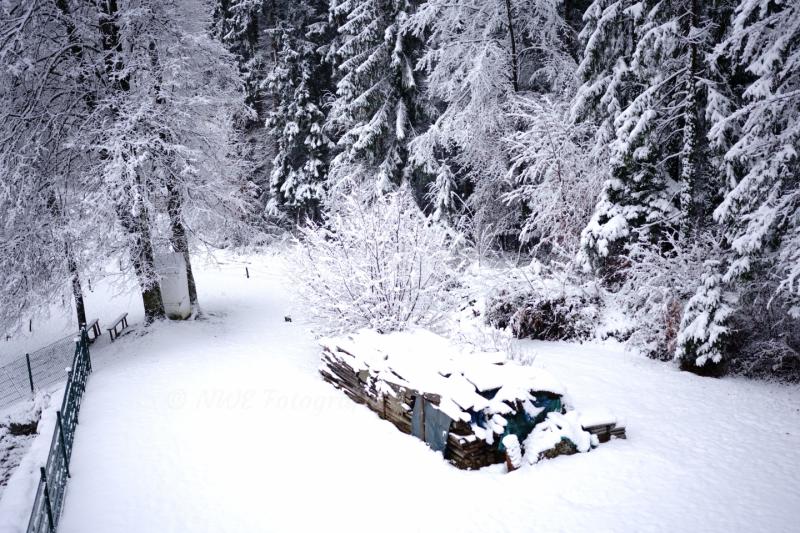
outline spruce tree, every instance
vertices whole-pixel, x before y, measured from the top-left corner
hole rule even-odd
[[[211,31],[212,35],[224,43],[233,54],[238,58],[240,70],[244,81],[247,104],[255,110],[259,117],[264,115],[264,83],[267,73],[266,47],[262,39],[267,18],[267,2],[263,0],[215,0]]]
[[[420,43],[407,31],[405,24],[414,7],[410,0],[334,0],[330,6],[330,17],[338,34],[328,52],[328,56],[335,66],[336,92],[329,115],[328,127],[337,140],[338,153],[332,162],[331,172],[334,183],[350,179],[358,181],[372,180],[378,193],[389,191],[404,179],[409,177],[408,144],[414,135],[414,126],[420,112],[418,108],[418,84],[414,70],[415,59],[419,52]]]
[[[766,304],[789,315],[780,330],[791,333],[791,320],[800,317],[800,163],[797,150],[800,145],[800,7],[797,2],[781,0],[767,2],[744,0],[736,8],[729,33],[710,55],[710,61],[729,76],[713,88],[709,116],[712,122],[709,137],[712,143],[724,150],[720,172],[727,177],[726,195],[713,214],[722,229],[729,252],[726,262],[716,267],[715,281],[709,290],[708,277],[687,307],[676,357],[685,365],[705,365],[708,361],[721,362],[726,353],[720,337],[732,312],[727,302],[720,298],[718,285],[734,293],[777,292]],[[751,326],[752,316],[743,320],[750,326],[745,334],[759,334]],[[779,331],[774,329],[766,333],[775,336]]]
[[[327,1],[311,1],[300,4],[288,3],[278,25],[271,33],[277,53],[274,67],[268,78],[273,106],[267,117],[270,135],[276,140],[277,150],[270,177],[270,198],[267,208],[272,215],[286,213],[299,224],[306,219],[317,220],[321,218],[320,208],[323,197],[332,144],[325,131],[324,95],[332,91],[330,66],[323,58],[324,47],[331,37],[327,20]]]
[[[597,264],[602,264],[605,257],[619,253],[628,241],[640,239],[655,242],[662,240],[665,232],[678,231],[687,239],[708,220],[701,208],[709,203],[706,197],[717,187],[713,180],[716,173],[707,163],[711,158],[704,140],[708,128],[704,113],[708,75],[705,58],[719,36],[711,22],[709,4],[691,0],[638,2],[598,0],[588,9],[583,37],[586,43],[585,57],[579,69],[584,81],[573,106],[573,118],[593,117],[598,123],[598,145],[609,150],[610,172],[593,218],[583,234],[585,252]]]

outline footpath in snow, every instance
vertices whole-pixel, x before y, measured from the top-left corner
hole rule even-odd
[[[60,533],[275,532],[309,531],[388,532],[513,532],[798,531],[800,495],[800,392],[795,388],[730,379],[712,380],[681,373],[668,366],[624,353],[618,345],[520,343],[537,354],[534,365],[546,367],[566,385],[577,407],[607,407],[627,421],[629,441],[613,441],[587,454],[556,458],[507,475],[502,464],[477,472],[457,471],[419,441],[401,433],[321,380],[317,371],[320,349],[302,323],[302,311],[293,311],[294,322],[287,323],[289,282],[281,275],[280,262],[264,257],[249,259],[250,280],[245,278],[243,264],[233,261],[196,270],[205,320],[157,325],[145,335],[129,335],[97,356],[80,416]]]

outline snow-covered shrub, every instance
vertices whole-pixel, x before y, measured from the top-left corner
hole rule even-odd
[[[459,245],[458,237],[444,227],[433,222],[420,211],[406,187],[398,191],[374,197],[374,191],[354,191],[334,199],[331,204],[336,206],[324,224],[312,224],[300,230],[297,259],[297,280],[309,312],[319,318],[324,328],[333,331],[348,331],[363,327],[373,328],[383,332],[401,330],[413,324],[425,326],[435,325],[446,311],[451,309],[463,263],[456,252]]]
[[[745,291],[739,295],[738,304],[730,319],[730,328],[733,333],[729,338],[727,355],[729,372],[754,378],[771,379],[788,382],[800,382],[800,321],[791,315],[793,301],[775,296],[776,279],[770,283],[751,284],[751,290]]]
[[[609,296],[636,324],[628,343],[649,357],[665,361],[672,360],[676,352],[678,335],[685,306],[696,290],[703,271],[704,261],[716,251],[716,245],[711,238],[699,238],[687,243],[667,234],[661,243],[638,242],[631,244],[625,258],[625,267],[622,274],[624,281],[617,292]]]
[[[532,295],[514,314],[511,319],[512,332],[516,338],[529,338],[539,340],[568,340],[572,339],[581,340],[590,337],[594,331],[594,324],[598,317],[598,309],[595,301],[586,296],[578,294],[571,294],[566,296],[554,297],[548,297],[543,295],[538,298]]]
[[[499,329],[506,329],[511,325],[514,315],[525,303],[526,296],[522,293],[516,293],[505,289],[503,289],[488,299],[485,319],[488,324]]]
[[[582,231],[590,220],[601,189],[603,172],[599,160],[592,155],[589,145],[593,134],[593,128],[586,123],[574,124],[569,121],[566,101],[545,97],[518,97],[511,115],[518,123],[518,129],[505,138],[510,159],[510,168],[508,174],[509,190],[502,196],[505,202],[518,208],[523,215],[519,238],[520,242],[533,245],[537,249],[546,251],[557,249],[573,254],[577,249]]]
[[[795,383],[800,382],[800,352],[796,347],[792,347],[785,339],[762,339],[745,343],[728,362],[728,370],[732,373],[757,378],[772,379]]]
[[[702,375],[717,376],[727,372],[752,377],[775,379],[786,381],[800,381],[800,322],[791,316],[791,300],[781,298],[776,287],[780,282],[779,273],[773,275],[764,263],[752,268],[759,275],[745,287],[731,284],[723,275],[731,252],[719,247],[714,236],[701,234],[691,240],[668,236],[658,244],[638,243],[631,246],[625,258],[627,266],[622,272],[625,281],[617,293],[609,295],[610,300],[621,307],[635,325],[628,344],[650,357],[666,361],[676,359],[683,369]]]
[[[600,302],[596,292],[591,286],[587,286],[568,266],[555,264],[546,268],[535,260],[529,267],[512,270],[504,287],[489,298],[487,303],[486,322],[493,326],[502,329],[510,328],[515,338],[529,338],[541,340],[552,340],[585,339],[593,335],[600,313]]]

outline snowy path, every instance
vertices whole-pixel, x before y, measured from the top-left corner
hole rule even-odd
[[[795,389],[753,383],[695,378],[653,362],[622,354],[617,347],[532,344],[539,355],[535,364],[547,366],[569,387],[573,401],[579,406],[605,405],[628,420],[630,440],[608,443],[592,453],[557,459],[507,475],[500,468],[465,473],[449,466],[421,443],[400,433],[320,380],[317,373],[318,348],[300,324],[282,321],[288,310],[283,283],[265,258],[250,265],[251,279],[245,279],[241,265],[225,264],[220,271],[202,269],[198,281],[204,310],[213,316],[204,321],[158,326],[150,334],[116,343],[98,358],[81,412],[61,533],[321,531],[440,531],[444,532],[559,531],[798,531],[800,500],[800,393]]]

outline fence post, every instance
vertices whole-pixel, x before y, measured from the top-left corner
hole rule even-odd
[[[86,364],[87,366],[85,375],[87,375],[92,372],[92,367],[89,349],[88,333],[84,326],[81,336],[82,347],[86,360]]]
[[[57,409],[57,421],[59,433],[59,439],[62,451],[62,456],[64,463],[66,473],[67,477],[71,477],[69,469],[69,464],[65,442],[64,434],[64,430],[61,411]]]
[[[33,394],[35,394],[34,387],[34,383],[32,373],[31,365],[30,361],[30,357],[28,353],[26,353],[26,360],[30,386],[31,392]]]
[[[52,509],[51,504],[48,485],[46,475],[45,468],[41,466],[40,471],[41,478],[44,485],[44,489],[45,503],[47,513],[49,529],[51,533],[55,532]]]

